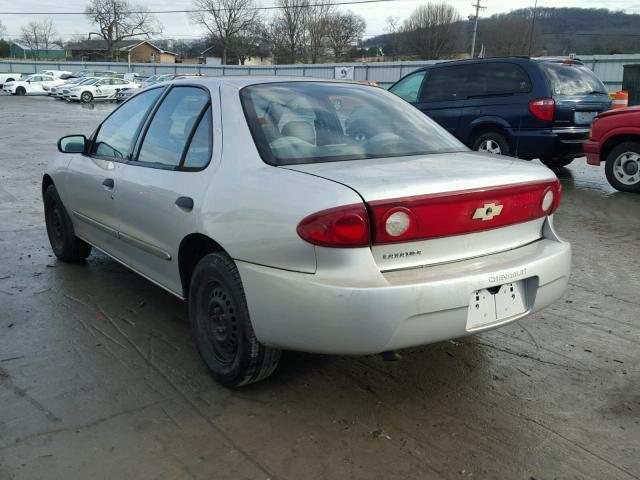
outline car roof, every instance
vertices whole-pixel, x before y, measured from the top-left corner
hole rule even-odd
[[[555,58],[551,57],[547,58],[533,58],[526,56],[497,56],[495,57],[491,57],[467,59],[443,61],[435,63],[416,69],[415,72],[453,65],[461,65],[478,64],[496,62],[506,62],[519,64],[558,63],[569,63],[577,65],[584,65],[579,59]]]
[[[272,83],[299,82],[310,82],[333,83],[359,85],[368,88],[372,88],[371,86],[354,81],[349,81],[321,78],[286,76],[260,76],[256,75],[246,76],[237,76],[213,76],[207,77],[195,76],[191,76],[180,79],[177,79],[166,83],[183,83],[187,82],[205,85],[218,84],[224,84],[239,89],[252,85]]]

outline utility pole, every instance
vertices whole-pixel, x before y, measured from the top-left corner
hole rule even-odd
[[[530,57],[532,53],[534,35],[535,25],[537,10],[537,0],[535,0],[531,25],[531,30],[529,39],[529,43],[528,56]]]
[[[480,5],[480,0],[476,0],[476,3],[471,5],[475,8],[475,14],[473,34],[472,40],[471,53],[471,58],[474,58],[475,52],[475,47],[477,31],[478,21],[479,15],[479,11],[487,8]]]

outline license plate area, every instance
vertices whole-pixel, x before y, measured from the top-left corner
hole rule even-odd
[[[469,305],[467,324],[466,329],[469,331],[485,327],[495,323],[499,323],[524,313],[528,310],[526,291],[526,284],[527,280],[512,282],[487,289],[483,289],[472,292]]]
[[[574,123],[577,125],[590,125],[595,117],[599,113],[595,111],[586,111],[584,112],[574,112]]]

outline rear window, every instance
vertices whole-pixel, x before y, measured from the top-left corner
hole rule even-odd
[[[288,82],[255,85],[244,88],[241,92],[241,98],[248,123],[261,156],[268,163],[274,165],[285,165],[366,159],[451,152],[466,150],[465,146],[415,108],[389,92],[378,88],[351,84],[304,82]]]
[[[596,93],[607,93],[604,85],[600,79],[590,70],[582,65],[559,63],[541,63],[541,67],[550,82],[551,88],[553,95],[582,95]]]

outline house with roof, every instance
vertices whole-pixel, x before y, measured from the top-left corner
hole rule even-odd
[[[11,41],[9,47],[9,53],[11,58],[18,59],[50,60],[65,60],[65,50],[59,46],[55,45],[51,45],[46,49],[35,49],[21,42],[15,41]]]
[[[163,49],[154,44],[149,41],[136,39],[138,40],[124,40],[119,42],[115,45],[116,51],[116,61],[136,63],[176,63],[177,54]],[[108,49],[105,41],[101,39],[91,39],[67,44],[66,48],[70,59],[82,61],[100,61],[111,60],[111,54]]]

